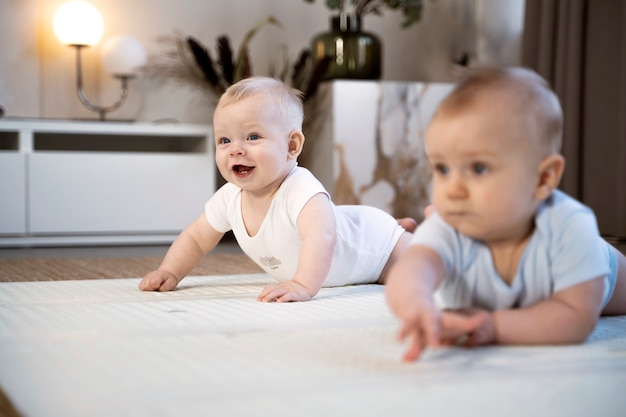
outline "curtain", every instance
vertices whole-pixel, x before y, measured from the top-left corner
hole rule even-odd
[[[616,0],[526,0],[524,30],[522,45],[522,65],[535,70],[550,82],[561,101],[565,119],[562,153],[566,159],[566,168],[560,188],[589,206],[595,211],[601,233],[606,237],[626,238],[626,1]]]

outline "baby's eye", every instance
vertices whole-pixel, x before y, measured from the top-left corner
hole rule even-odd
[[[230,139],[229,138],[221,137],[223,138],[219,138],[217,142],[219,144],[226,144],[230,143]]]
[[[485,174],[489,171],[488,167],[484,164],[482,163],[474,163],[472,166],[472,171],[476,174],[481,175]]]
[[[260,139],[260,135],[256,134],[252,134],[248,136],[248,140],[254,141]]]
[[[441,175],[445,175],[449,172],[449,168],[446,165],[442,164],[435,164],[434,167],[434,171],[437,173]]]

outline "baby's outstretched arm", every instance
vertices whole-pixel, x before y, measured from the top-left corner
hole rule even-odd
[[[308,301],[318,293],[329,272],[333,257],[336,235],[336,223],[331,204],[327,196],[323,194],[317,194],[310,199],[298,215],[297,226],[301,241],[301,245],[298,258],[297,268],[292,280],[276,285],[267,285],[258,297],[258,301],[271,302]]]
[[[442,315],[442,341],[448,345],[456,340],[463,339],[464,346],[475,346],[495,343],[524,345],[581,343],[587,338],[596,325],[600,313],[604,287],[601,277],[596,279],[578,284],[555,293],[551,298],[528,307],[522,308],[499,310],[492,312],[475,308],[469,308],[444,311]]]
[[[434,293],[443,278],[444,268],[441,258],[432,250],[422,246],[416,245],[408,248],[407,250],[391,269],[387,278],[386,287],[387,300],[392,310],[402,322],[399,336],[401,340],[408,338],[410,342],[410,346],[404,357],[405,360],[416,360],[427,346],[438,347],[440,339],[440,313],[434,301]]]
[[[190,272],[203,256],[214,248],[221,239],[223,234],[216,231],[208,222],[205,215],[203,213],[177,237],[169,249],[164,259],[158,269],[147,274],[141,281],[138,286],[142,291],[168,291],[174,289],[183,278]]]

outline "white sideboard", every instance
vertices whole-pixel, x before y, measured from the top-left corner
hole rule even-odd
[[[212,128],[207,125],[174,125],[138,123],[20,120],[2,120],[0,124],[0,246],[31,246],[171,243],[180,231],[202,212],[205,201],[215,192],[216,172],[213,156]]]

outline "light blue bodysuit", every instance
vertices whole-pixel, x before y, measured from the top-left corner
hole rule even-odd
[[[446,308],[475,307],[494,310],[529,306],[550,298],[552,294],[569,287],[600,276],[605,276],[605,292],[603,307],[609,301],[615,286],[617,275],[617,253],[599,234],[595,217],[592,210],[557,189],[538,209],[535,218],[535,229],[522,256],[515,276],[510,286],[497,273],[489,248],[481,242],[462,235],[444,222],[438,214],[434,214],[419,226],[410,243],[425,245],[440,255],[446,270],[445,278],[437,291]]]

